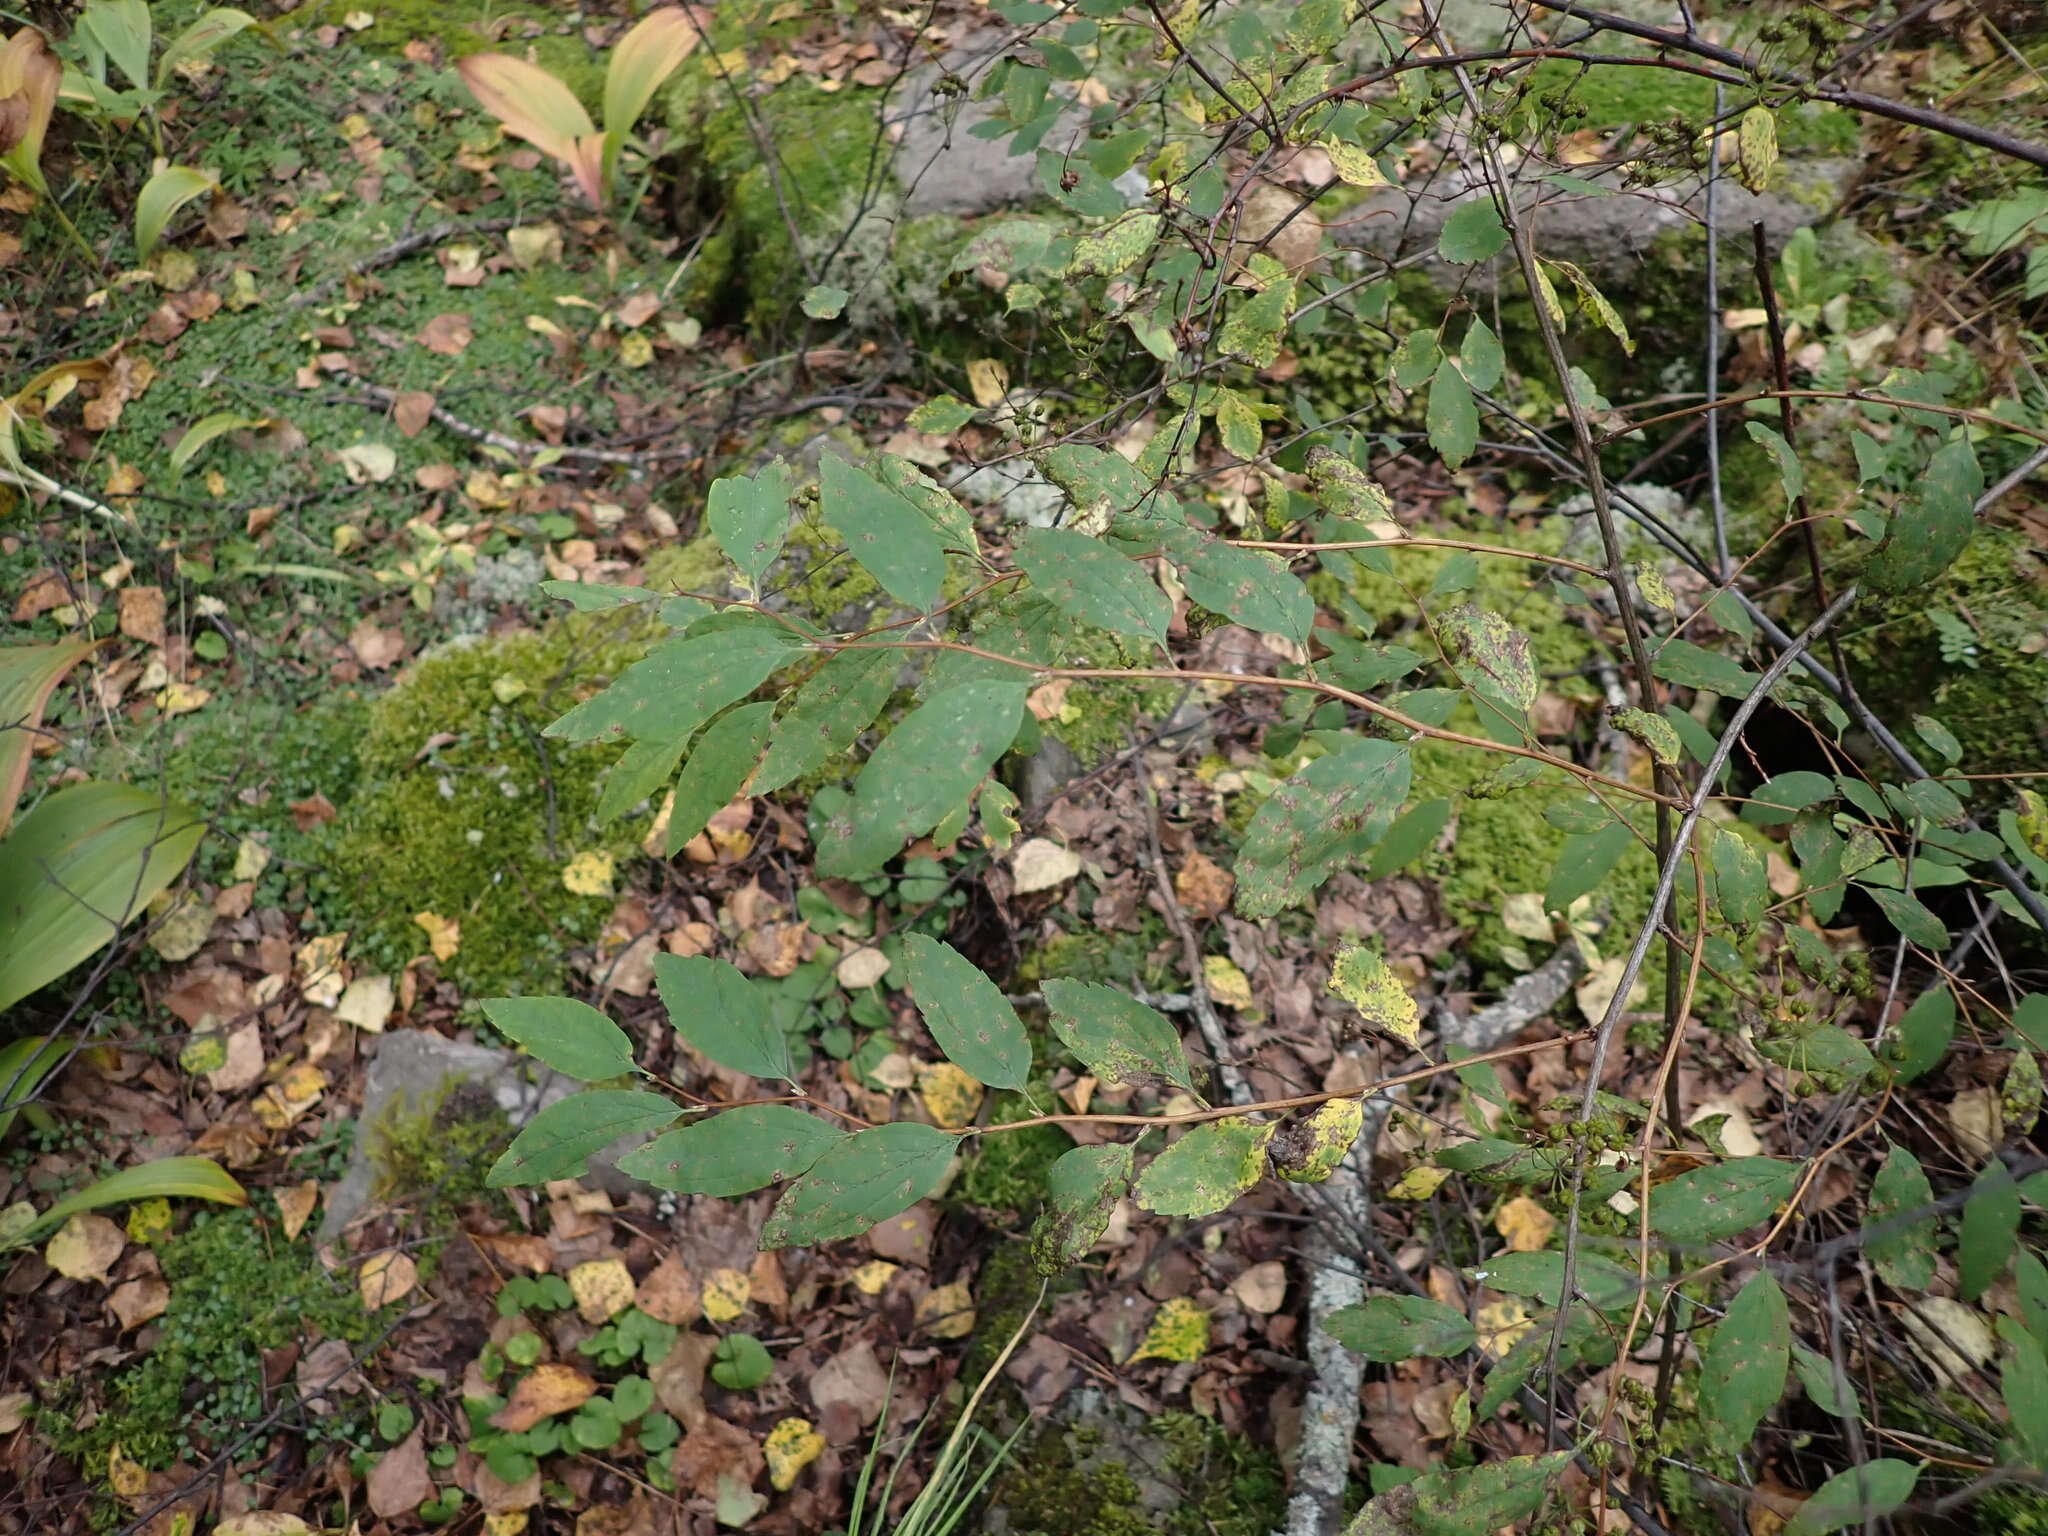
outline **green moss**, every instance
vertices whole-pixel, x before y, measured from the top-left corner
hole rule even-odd
[[[1128,933],[1092,928],[1046,937],[1019,960],[1018,983],[1034,988],[1047,978],[1059,978],[1161,989],[1169,979],[1167,968],[1152,955],[1166,935],[1163,921],[1147,909],[1140,912],[1141,932]]]
[[[1285,1490],[1277,1458],[1268,1450],[1192,1414],[1169,1411],[1150,1420],[1143,1434],[1109,1436],[1093,1425],[1044,1428],[998,1480],[991,1498],[1013,1536],[1252,1536],[1276,1528],[1285,1510]]]
[[[594,815],[603,779],[619,748],[548,741],[540,733],[571,704],[606,682],[643,649],[630,620],[595,615],[559,619],[540,632],[494,636],[423,661],[372,707],[361,750],[362,782],[334,837],[327,882],[334,910],[348,914],[352,954],[365,964],[395,969],[428,949],[417,915],[426,912],[460,924],[460,948],[439,969],[469,997],[558,985],[564,951],[593,937],[613,905],[610,896],[573,894],[563,885],[562,869],[578,854],[599,851],[623,862],[634,850],[631,828],[597,826]]]
[[[309,1234],[291,1242],[252,1211],[198,1212],[187,1230],[164,1245],[159,1258],[170,1296],[150,1351],[116,1376],[98,1418],[84,1431],[59,1434],[61,1448],[101,1483],[113,1446],[151,1470],[205,1455],[263,1419],[273,1405],[265,1387],[264,1352],[330,1337],[355,1343],[368,1336],[371,1324],[346,1273],[330,1276],[318,1261]],[[312,1421],[314,1435],[339,1433],[345,1425],[332,1419]],[[260,1458],[268,1436],[260,1436],[239,1451],[242,1457]]]
[[[511,1140],[512,1128],[503,1110],[481,1085],[460,1081],[449,1086],[431,1102],[412,1108],[406,1100],[394,1105],[372,1129],[371,1156],[374,1194],[383,1205],[409,1209],[411,1229],[434,1237],[447,1234],[460,1207],[486,1194],[485,1176],[496,1155]]]
[[[949,1197],[971,1206],[1023,1216],[1033,1215],[1044,1196],[1052,1162],[1073,1146],[1072,1140],[1055,1126],[1042,1126],[980,1137]],[[1032,1097],[1010,1092],[997,1097],[991,1110],[991,1124],[1027,1119],[1043,1112],[1043,1106],[1054,1102],[1049,1079],[1034,1083]]]

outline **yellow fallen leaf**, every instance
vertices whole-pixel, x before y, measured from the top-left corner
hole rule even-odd
[[[850,1278],[856,1289],[869,1296],[878,1296],[901,1266],[885,1260],[876,1259],[862,1265],[853,1272]]]
[[[331,1009],[339,999],[348,979],[341,960],[350,934],[343,932],[317,936],[300,947],[295,958],[296,973],[301,994],[310,1005]]]
[[[528,1512],[522,1509],[498,1511],[486,1514],[484,1525],[486,1536],[522,1536],[530,1523]]]
[[[460,950],[460,923],[431,912],[423,912],[415,915],[413,920],[427,935],[431,952],[436,960],[445,961],[451,958]]]
[[[280,1212],[284,1235],[287,1241],[294,1240],[304,1228],[317,1206],[319,1195],[319,1184],[309,1179],[297,1185],[278,1191],[276,1197]]]
[[[135,1203],[130,1209],[126,1223],[127,1236],[133,1241],[152,1245],[170,1236],[173,1222],[173,1214],[167,1198],[155,1197]]]
[[[155,698],[156,707],[166,714],[174,716],[196,711],[207,703],[212,696],[210,691],[197,685],[181,682],[174,682],[159,690]]]
[[[1494,1224],[1512,1252],[1539,1252],[1546,1248],[1557,1224],[1555,1217],[1538,1202],[1527,1196],[1520,1196],[1505,1203],[1495,1215]]]
[[[972,1123],[984,1096],[984,1086],[953,1062],[940,1062],[919,1070],[917,1079],[920,1096],[936,1124],[947,1129],[959,1129]]]
[[[376,975],[357,977],[346,987],[335,1005],[336,1016],[341,1020],[367,1032],[382,1032],[394,1009],[396,993],[390,976]]]
[[[1535,1325],[1528,1312],[1515,1300],[1503,1300],[1480,1307],[1474,1317],[1478,1345],[1487,1354],[1497,1357],[1507,1354]]]
[[[271,861],[272,854],[268,846],[256,838],[245,836],[239,841],[233,873],[234,881],[253,880],[261,876]]]
[[[704,1314],[711,1322],[722,1323],[734,1321],[744,1312],[751,1295],[751,1281],[745,1272],[730,1268],[721,1268],[711,1272],[704,1281],[701,1300]]]
[[[967,362],[966,368],[970,391],[977,405],[984,407],[992,406],[1002,400],[1009,390],[1009,378],[1006,367],[999,361],[991,359],[978,359]]]
[[[1204,956],[1202,963],[1204,981],[1211,996],[1216,1002],[1235,1010],[1250,1010],[1254,1005],[1250,982],[1245,973],[1227,955]]]
[[[825,1439],[808,1420],[792,1417],[781,1421],[770,1431],[763,1445],[763,1452],[772,1485],[777,1491],[789,1491],[802,1470],[816,1460],[825,1448]]]
[[[417,1266],[410,1256],[398,1251],[387,1251],[372,1255],[364,1261],[358,1272],[359,1292],[365,1309],[374,1310],[398,1301],[413,1290],[417,1283]]]
[[[1208,1314],[1188,1297],[1170,1299],[1160,1307],[1130,1363],[1153,1359],[1182,1363],[1196,1361],[1208,1349],[1210,1321]]]
[[[615,871],[615,861],[611,853],[601,850],[590,850],[575,855],[563,869],[561,879],[565,888],[573,894],[592,896],[611,895]]]
[[[131,1501],[139,1499],[146,1493],[148,1477],[146,1469],[127,1454],[117,1442],[108,1450],[107,1485],[117,1497]]]
[[[491,1426],[512,1433],[522,1433],[545,1418],[573,1410],[590,1398],[596,1390],[596,1381],[572,1366],[559,1363],[545,1363],[537,1366],[518,1382],[505,1406],[490,1418]]]
[[[933,1289],[920,1299],[915,1310],[916,1321],[930,1337],[944,1339],[965,1338],[973,1332],[976,1319],[971,1292],[965,1282],[957,1281]]]
[[[222,1520],[213,1529],[213,1536],[312,1536],[314,1529],[298,1516],[281,1512],[251,1511]]]
[[[70,1217],[45,1246],[44,1259],[58,1273],[72,1280],[104,1282],[112,1265],[126,1248],[126,1240],[121,1229],[105,1216],[83,1213]]]
[[[636,1288],[627,1266],[617,1258],[582,1263],[572,1267],[567,1279],[582,1319],[594,1325],[602,1325],[634,1303]]]

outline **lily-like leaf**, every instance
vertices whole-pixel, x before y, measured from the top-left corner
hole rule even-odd
[[[603,139],[580,100],[559,78],[538,65],[505,53],[483,52],[459,60],[457,70],[479,104],[513,134],[568,166],[582,191],[595,207],[602,204]]]

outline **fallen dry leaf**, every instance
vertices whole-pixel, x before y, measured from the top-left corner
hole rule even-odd
[[[429,350],[442,355],[459,356],[475,338],[468,315],[452,312],[435,316],[422,327],[418,334],[419,342]]]
[[[356,977],[345,989],[335,1005],[335,1016],[343,1022],[368,1032],[377,1033],[383,1031],[395,1008],[395,991],[392,979],[382,974]]]
[[[372,1255],[364,1261],[358,1273],[359,1292],[365,1308],[373,1311],[402,1299],[415,1288],[418,1278],[416,1262],[408,1255],[395,1251],[386,1251]]]
[[[435,405],[435,396],[422,391],[407,391],[398,394],[393,401],[393,419],[401,434],[409,439],[417,436],[429,422]]]
[[[576,1409],[596,1391],[596,1382],[573,1366],[557,1363],[545,1363],[537,1366],[517,1383],[505,1407],[490,1418],[491,1426],[510,1433],[522,1433],[544,1418]]]
[[[124,1332],[135,1328],[161,1315],[168,1308],[169,1286],[159,1276],[151,1275],[125,1282],[113,1289],[107,1300],[109,1308],[117,1318]]]
[[[915,1310],[916,1321],[929,1336],[942,1339],[965,1338],[973,1332],[976,1316],[969,1286],[963,1281],[956,1281],[933,1289],[920,1299]]]
[[[382,1519],[392,1519],[409,1513],[434,1494],[423,1440],[425,1425],[416,1428],[401,1444],[384,1453],[371,1468],[367,1477],[367,1498],[372,1512]]]
[[[402,630],[379,627],[373,619],[366,616],[357,623],[349,635],[348,645],[358,661],[364,666],[376,671],[386,671],[404,657],[406,644]]]
[[[825,1438],[817,1432],[809,1421],[801,1418],[786,1418],[777,1423],[767,1436],[763,1448],[771,1483],[776,1490],[785,1492],[792,1488],[798,1475],[821,1455],[826,1445]]]
[[[1234,890],[1234,876],[1199,850],[1191,852],[1174,879],[1175,895],[1187,916],[1198,919],[1215,918],[1227,910]]]
[[[1270,1315],[1278,1310],[1284,1301],[1287,1285],[1285,1264],[1277,1260],[1268,1260],[1251,1266],[1231,1283],[1229,1290],[1247,1310],[1263,1315]]]
[[[1032,838],[1019,845],[1012,856],[1012,873],[1015,892],[1021,895],[1052,889],[1074,878],[1081,870],[1081,860],[1078,854],[1047,838]]]
[[[96,1214],[81,1213],[70,1218],[49,1241],[44,1250],[44,1260],[58,1273],[73,1280],[104,1282],[111,1267],[126,1247],[126,1239],[120,1227],[107,1218]]]
[[[319,1188],[318,1182],[310,1179],[297,1185],[278,1191],[276,1197],[282,1221],[283,1232],[287,1241],[294,1240],[305,1227],[318,1204]]]
[[[635,1302],[635,1285],[625,1264],[617,1258],[587,1262],[574,1266],[568,1274],[568,1283],[577,1303],[579,1313],[585,1321],[594,1325],[602,1325]]]
[[[722,1323],[734,1321],[743,1313],[751,1297],[751,1281],[746,1273],[732,1268],[719,1268],[706,1277],[702,1287],[701,1302],[704,1315],[713,1322]]]
[[[637,1284],[634,1298],[640,1310],[660,1321],[685,1327],[702,1315],[702,1303],[697,1282],[675,1253],[670,1252]]]
[[[984,1085],[953,1062],[940,1062],[920,1070],[917,1079],[920,1097],[937,1125],[949,1129],[959,1129],[972,1123],[984,1096]]]
[[[119,629],[121,633],[146,645],[161,647],[167,643],[165,594],[153,585],[122,588],[117,596]]]
[[[1539,1252],[1546,1248],[1557,1226],[1556,1218],[1538,1202],[1526,1195],[1507,1201],[1496,1214],[1494,1220],[1495,1229],[1506,1241],[1510,1252]]]

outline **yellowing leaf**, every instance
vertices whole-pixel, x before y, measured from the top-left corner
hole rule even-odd
[[[389,976],[357,976],[344,990],[335,1007],[336,1018],[368,1032],[382,1032],[395,1007],[395,994],[393,982]]]
[[[649,366],[656,359],[652,340],[642,331],[631,331],[621,337],[619,347],[620,362],[629,369],[639,369]]]
[[[512,133],[568,166],[592,206],[601,206],[603,141],[584,107],[567,85],[541,66],[504,53],[483,52],[459,60],[457,70],[480,105]]]
[[[412,921],[426,933],[431,952],[436,960],[447,961],[460,950],[460,923],[431,912],[423,912],[416,915]]]
[[[878,1296],[901,1266],[884,1260],[876,1259],[860,1266],[849,1277],[856,1289],[869,1296]]]
[[[1030,894],[1054,888],[1074,878],[1081,870],[1080,855],[1047,838],[1032,838],[1018,845],[1012,857],[1013,888],[1017,894]]]
[[[365,1309],[374,1310],[399,1301],[416,1287],[418,1276],[416,1262],[408,1255],[394,1250],[374,1254],[364,1261],[358,1272],[359,1292]]]
[[[635,1284],[625,1264],[617,1258],[580,1263],[571,1269],[567,1278],[582,1318],[593,1325],[602,1325],[634,1303],[636,1292]]]
[[[1507,1242],[1510,1252],[1537,1252],[1546,1249],[1557,1225],[1556,1218],[1538,1202],[1526,1195],[1507,1201],[1494,1216],[1495,1228]]]
[[[601,850],[591,850],[575,855],[562,870],[562,883],[573,895],[604,896],[612,893],[616,862],[611,853]]]
[[[1177,1363],[1191,1362],[1200,1359],[1209,1346],[1209,1315],[1190,1298],[1181,1297],[1168,1300],[1160,1308],[1129,1363],[1153,1359]]]
[[[800,1472],[818,1458],[826,1446],[824,1436],[816,1431],[808,1420],[793,1417],[782,1420],[770,1431],[763,1445],[763,1452],[772,1486],[778,1491],[789,1491]]]
[[[1217,1002],[1235,1010],[1248,1010],[1255,1006],[1248,977],[1229,957],[1221,955],[1204,956],[1202,964],[1205,984],[1212,998]]]
[[[212,696],[209,690],[190,683],[174,682],[157,691],[154,700],[156,707],[166,715],[175,716],[196,711],[208,702]]]
[[[751,1280],[745,1272],[730,1268],[713,1270],[705,1279],[702,1291],[702,1306],[705,1317],[715,1323],[734,1322],[744,1311],[751,1297]]]
[[[976,1316],[970,1291],[965,1282],[958,1281],[930,1290],[917,1304],[915,1315],[918,1323],[926,1333],[935,1338],[952,1339],[968,1337],[974,1331]]]
[[[279,1207],[284,1235],[287,1241],[294,1240],[305,1227],[317,1206],[319,1195],[319,1184],[310,1179],[276,1192],[276,1199]]]
[[[172,1227],[172,1211],[168,1201],[161,1196],[136,1202],[130,1209],[126,1223],[126,1233],[132,1241],[152,1245],[170,1236]]]
[[[1450,1176],[1451,1170],[1423,1163],[1410,1169],[1388,1191],[1389,1197],[1394,1199],[1421,1200],[1429,1198]]]
[[[104,1282],[110,1268],[125,1249],[126,1240],[120,1227],[107,1218],[94,1214],[77,1214],[66,1221],[45,1247],[44,1260],[58,1273],[73,1280]]]
[[[937,1125],[949,1129],[959,1129],[971,1123],[980,1106],[984,1093],[983,1085],[953,1062],[941,1062],[921,1069],[917,1078],[920,1096]]]
[[[573,1410],[590,1398],[596,1390],[596,1381],[568,1364],[545,1363],[537,1366],[518,1382],[505,1406],[490,1418],[491,1426],[509,1433],[523,1433],[545,1418]]]
[[[147,1489],[148,1475],[145,1467],[126,1454],[120,1444],[115,1443],[108,1452],[107,1478],[108,1486],[116,1496],[125,1500],[134,1501],[143,1497]]]
[[[261,876],[271,861],[272,853],[266,844],[256,838],[244,836],[238,843],[232,878],[237,882],[253,880]]]
[[[1362,945],[1347,943],[1341,950],[1330,974],[1329,989],[1350,1002],[1369,1026],[1392,1035],[1412,1047],[1419,1042],[1419,1009],[1380,954]]]
[[[1497,1357],[1505,1354],[1536,1325],[1528,1312],[1515,1300],[1502,1300],[1480,1307],[1474,1317],[1479,1347],[1488,1354]]]
[[[1372,155],[1361,146],[1343,143],[1333,140],[1322,140],[1318,145],[1329,157],[1332,168],[1343,182],[1354,187],[1370,188],[1388,185],[1387,179]]]
[[[970,360],[966,365],[970,391],[977,404],[983,407],[993,406],[1005,397],[1010,387],[1007,370],[1001,362],[991,359]]]
[[[347,979],[342,967],[342,958],[349,935],[343,932],[318,936],[302,945],[296,955],[296,971],[300,992],[307,1002],[313,1006],[331,1008],[339,999]]]

